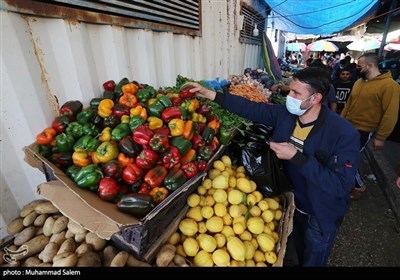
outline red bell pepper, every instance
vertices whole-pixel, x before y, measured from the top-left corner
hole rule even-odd
[[[149,142],[149,145],[152,150],[162,153],[168,150],[170,146],[169,143],[169,139],[168,135],[166,135],[155,133],[154,135]]]
[[[114,91],[116,83],[115,85],[115,82],[113,80],[109,80],[105,82],[104,81],[103,86],[104,90],[109,91]]]
[[[152,188],[148,183],[144,182],[140,185],[140,187],[138,193],[143,194],[149,194]]]
[[[122,179],[128,184],[133,184],[142,178],[143,174],[144,173],[142,168],[139,166],[133,163],[129,164],[128,164],[126,168],[122,171]]]
[[[177,107],[182,103],[182,99],[180,97],[176,96],[175,97],[171,97],[170,99],[173,105],[173,106]]]
[[[77,100],[73,101],[68,101],[62,105],[59,111],[60,113],[60,115],[64,115],[68,116],[69,120],[72,121],[76,119],[76,115],[82,111],[83,107],[83,105],[81,101]]]
[[[112,160],[107,162],[102,165],[102,172],[105,178],[106,177],[113,178],[113,179],[118,180],[121,178],[122,172],[123,171],[122,167],[118,161],[116,160]]]
[[[148,126],[144,125],[140,125],[140,126],[136,128],[133,132],[133,140],[137,143],[143,145],[148,145],[151,138],[153,137],[154,133]]]
[[[169,136],[170,132],[169,128],[167,127],[162,127],[160,128],[159,128],[155,130],[154,131],[155,134],[159,134],[167,136]]]
[[[169,123],[171,120],[176,118],[180,119],[182,114],[180,109],[176,107],[169,107],[165,109],[164,109],[161,114],[161,118],[165,123]]]
[[[179,93],[179,97],[182,99],[190,98],[196,95],[195,94],[194,92],[190,92],[191,89],[193,89],[193,86],[189,86],[185,87],[186,88],[180,90]]]
[[[196,149],[202,146],[206,145],[206,143],[204,139],[202,138],[203,137],[197,134],[194,134],[191,140],[193,150],[194,149]]]
[[[119,187],[116,180],[112,178],[102,178],[99,182],[98,191],[97,189],[98,194],[102,200],[109,201],[113,200],[118,194],[119,190]]]
[[[130,116],[130,108],[127,106],[123,104],[117,103],[117,105],[116,103],[112,109],[112,115],[116,116],[116,117],[120,118],[124,115]]]
[[[160,186],[167,175],[168,173],[167,169],[163,166],[161,165],[157,165],[147,172],[144,178],[144,181],[149,184],[152,188],[158,187]]]
[[[208,104],[206,103],[201,103],[199,108],[197,110],[196,108],[196,113],[198,113],[206,117],[207,118],[209,118],[211,114],[211,110]]]
[[[207,165],[208,165],[207,161],[203,160],[198,160],[194,162],[197,166],[199,171],[205,171],[207,169]]]
[[[194,162],[189,162],[187,163],[180,168],[184,171],[184,172],[187,178],[187,179],[191,178],[199,172],[198,168]]]
[[[53,128],[57,131],[58,135],[59,133],[63,133],[68,125],[69,124],[69,120],[68,116],[63,115],[55,118],[52,123],[52,128]]]
[[[210,147],[214,154],[217,151],[220,145],[218,138],[215,136],[214,136],[209,146],[210,146]]]
[[[180,160],[181,156],[179,151],[176,147],[172,146],[170,148],[165,154],[162,159],[164,167],[168,169],[170,169],[180,163]]]
[[[145,147],[142,151],[136,158],[136,164],[140,167],[144,169],[150,169],[156,164],[159,159],[159,157],[158,153],[154,151],[147,147]]]

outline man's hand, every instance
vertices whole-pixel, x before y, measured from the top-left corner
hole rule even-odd
[[[373,141],[373,148],[376,150],[383,149],[384,145],[384,141],[375,139]]]
[[[270,142],[270,147],[276,154],[279,159],[287,160],[291,160],[295,155],[297,152],[297,151],[293,145],[289,143],[285,142],[278,143],[274,142]]]
[[[185,84],[185,85],[189,85],[193,87],[189,92],[196,93],[196,96],[203,97],[212,100],[214,100],[216,96],[216,92],[212,91],[201,86],[200,84],[192,82],[190,82]]]

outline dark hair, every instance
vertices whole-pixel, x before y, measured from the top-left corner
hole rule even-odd
[[[358,59],[363,58],[364,58],[367,63],[371,63],[375,66],[378,67],[379,59],[378,55],[374,54],[376,53],[368,52],[370,53],[366,53],[360,56]]]
[[[320,92],[323,96],[326,96],[329,91],[330,87],[330,76],[328,71],[322,68],[318,67],[311,67],[313,66],[302,69],[294,74],[293,75],[293,79],[300,81],[300,82],[308,84],[310,87],[310,93]]]

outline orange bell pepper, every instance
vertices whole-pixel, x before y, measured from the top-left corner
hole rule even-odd
[[[92,161],[91,156],[89,152],[84,150],[77,150],[72,154],[72,158],[74,165],[81,167],[83,167],[88,165],[93,162]]]
[[[36,142],[39,144],[44,144],[42,145],[50,144],[53,140],[57,133],[55,129],[51,127],[49,127],[43,130],[43,131],[36,136]]]
[[[121,88],[121,89],[124,95],[125,94],[135,94],[138,90],[138,86],[136,84],[132,83],[130,83],[123,85]]]
[[[157,204],[158,204],[162,201],[168,196],[169,192],[165,187],[156,187],[150,190],[149,194],[152,198],[154,203]]]
[[[182,158],[181,156],[180,162],[183,166],[184,165],[189,162],[194,161],[196,158],[196,153],[195,149],[190,149]]]
[[[215,131],[215,133],[217,133],[220,126],[220,121],[219,123],[218,119],[214,119],[210,121],[207,125],[209,127],[214,129]]]
[[[183,132],[183,137],[189,140],[191,140],[194,134],[194,130],[193,121],[189,120],[187,121],[186,121]]]
[[[119,153],[118,157],[117,159],[120,165],[124,168],[129,164],[134,163],[134,158],[127,157],[124,153]]]
[[[120,97],[119,102],[119,104],[122,104],[130,108],[134,107],[134,105],[138,102],[137,97],[133,94],[129,93],[125,93]]]

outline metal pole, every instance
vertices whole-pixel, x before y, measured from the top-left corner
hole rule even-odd
[[[391,19],[393,12],[390,12],[387,17],[386,20],[383,34],[381,43],[378,54],[379,58],[382,58],[383,54],[383,51],[385,44],[391,20]],[[393,0],[391,5],[390,10],[393,10],[397,5],[397,0]]]

